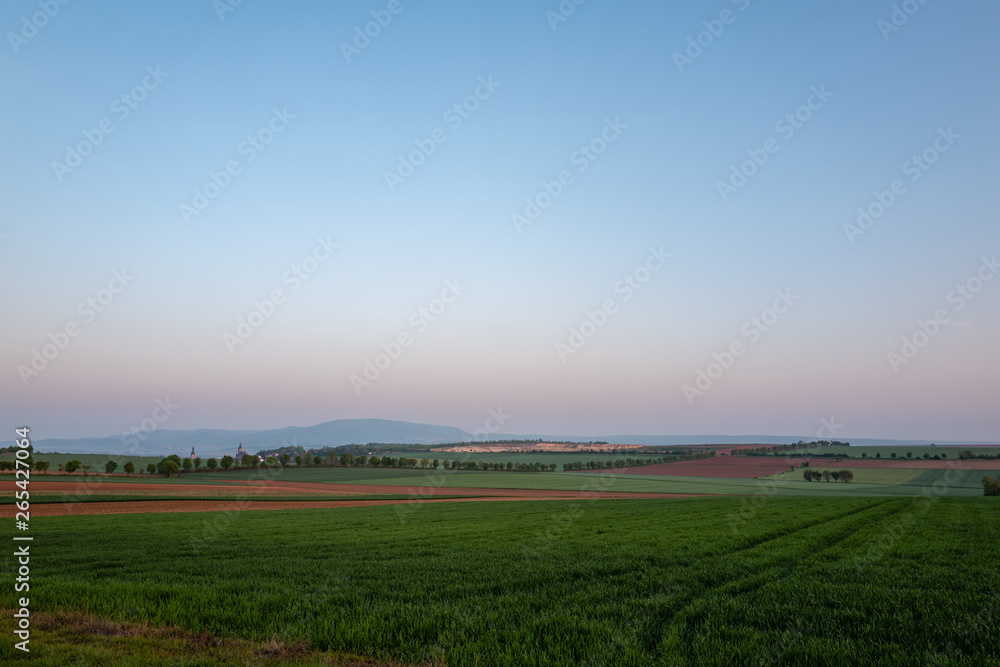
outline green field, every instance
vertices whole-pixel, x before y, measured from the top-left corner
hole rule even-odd
[[[828,464],[818,463],[810,467],[810,470],[823,471],[837,471],[848,468],[855,475],[852,483],[889,484],[909,484],[927,470],[908,468],[852,468],[849,462],[833,463]],[[769,476],[769,479],[793,481],[803,481],[802,468],[797,470]],[[828,482],[816,482],[825,484]],[[831,480],[830,484],[836,483]]]
[[[84,465],[92,465],[92,472],[104,472],[104,465],[110,460],[114,460],[119,463],[118,472],[126,461],[132,461],[137,469],[143,468],[150,463],[156,464],[162,460],[161,456],[150,457],[144,456],[97,454],[69,454],[34,452],[33,457],[35,461],[50,461],[52,471],[57,470],[59,465],[71,460],[78,460]],[[0,454],[0,459],[12,460],[15,456],[12,452]]]
[[[318,467],[282,470],[279,481],[404,486],[418,489],[422,486],[446,488],[483,488],[576,491],[596,489],[613,493],[661,493],[751,495],[772,491],[778,495],[829,495],[834,496],[919,495],[944,474],[938,470],[917,470],[918,475],[910,479],[909,483],[901,483],[910,471],[902,471],[895,481],[838,483],[804,482],[800,472],[789,473],[788,478],[770,484],[768,479],[736,479],[658,475],[627,475],[611,472],[535,473],[452,471],[445,472],[414,469],[348,468]],[[980,479],[988,471],[973,471],[971,479],[966,472],[962,480],[972,479],[974,483],[955,483],[944,487],[948,495],[982,495]],[[205,483],[224,480],[245,480],[256,474],[254,470],[182,476],[180,480],[198,479]],[[836,465],[835,470],[848,466]]]
[[[883,459],[891,458],[891,454],[895,453],[898,458],[903,459],[907,458],[907,453],[912,454],[913,459],[922,458],[926,454],[932,457],[937,455],[946,460],[957,460],[961,451],[968,448],[978,455],[1000,456],[1000,447],[931,446],[851,446],[847,447],[826,447],[806,448],[792,451],[799,453],[815,455],[820,454],[837,454],[860,458],[864,452],[869,458],[873,458],[879,453]],[[783,455],[790,452],[782,452]]]
[[[425,504],[402,521],[392,506],[243,514],[211,533],[213,515],[79,516],[33,520],[31,603],[34,611],[74,610],[105,619],[134,621],[256,641],[306,639],[316,648],[420,664],[479,665],[670,665],[790,664],[813,665],[1000,665],[1000,504],[993,498],[894,499],[890,498],[775,498],[752,506],[746,499],[706,499]],[[77,649],[39,642],[31,655],[40,664],[89,664]],[[4,635],[0,658],[13,657],[9,632]],[[0,604],[10,610],[15,593],[5,586]],[[11,572],[15,562],[8,548],[3,557],[5,571]],[[206,664],[182,654],[187,661],[157,664]]]

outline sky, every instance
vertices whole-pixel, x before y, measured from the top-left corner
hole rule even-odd
[[[630,1],[420,2],[416,0],[138,3],[11,0],[0,9],[1,159],[0,164],[0,435],[27,424],[36,438],[100,436],[124,432],[170,401],[159,428],[271,428],[369,416],[479,429],[500,409],[505,433],[785,434],[810,436],[993,441],[1000,439],[1000,266],[995,197],[1000,139],[996,124],[1000,6],[985,2],[764,3],[752,0],[670,3]]]

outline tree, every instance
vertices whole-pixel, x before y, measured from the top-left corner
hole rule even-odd
[[[419,464],[421,468],[426,468],[428,467],[430,463],[429,459],[425,458],[424,458],[422,459],[421,459]]]
[[[811,471],[807,469],[803,469],[802,473],[805,481],[810,482],[812,481],[812,471]]]
[[[440,463],[438,459],[434,459],[432,462],[432,465],[433,469],[437,469],[439,467]]]
[[[35,464],[35,470],[41,472],[47,471],[50,467],[50,461],[37,461]]]
[[[180,467],[173,458],[168,457],[161,460],[155,469],[160,474],[170,477],[179,473]]]
[[[226,455],[220,460],[220,464],[223,470],[227,470],[232,467],[235,461],[232,456]]]
[[[382,463],[381,459],[377,456],[371,456],[368,460],[370,466],[374,467],[378,467]]]
[[[318,455],[317,455],[313,457],[313,465],[319,466],[322,461],[322,457]]]
[[[214,471],[218,466],[218,461],[214,458],[209,458],[207,462],[206,466],[209,471]]]
[[[76,460],[72,460],[65,463],[65,471],[68,473],[72,473],[79,469],[82,465],[80,461]]]
[[[907,452],[906,457],[908,458],[912,458],[912,452]]]
[[[881,458],[881,453],[879,452],[877,452],[875,458]]]
[[[1000,496],[1000,479],[994,479],[988,476],[984,476],[982,479],[982,483],[984,488],[984,496]]]
[[[895,459],[897,456],[898,455],[894,452],[891,453],[891,458]]]
[[[240,460],[240,466],[247,467],[256,468],[260,462],[258,457],[254,455],[248,454],[244,454]]]
[[[302,466],[303,464],[303,459],[301,455],[296,455],[294,460],[297,466]]]
[[[156,472],[157,471],[157,467],[154,463],[149,463],[146,468],[148,473],[148,474],[152,474]]]
[[[278,461],[278,460],[275,456],[271,455],[269,455],[266,460],[265,462],[267,466],[272,467],[277,465]]]
[[[868,456],[867,452],[862,452],[862,458],[867,458]]]
[[[831,473],[828,471],[824,470],[821,474],[825,482],[829,482],[831,477]]]
[[[815,470],[811,470],[810,472],[813,481],[818,481],[823,478],[823,474],[819,471]]]
[[[105,465],[106,473],[111,474],[116,470],[118,466],[117,462],[113,460],[109,460]]]
[[[344,467],[350,466],[353,462],[353,456],[348,452],[343,452],[339,458],[339,464]]]
[[[130,461],[124,464],[123,468],[125,473],[129,474],[133,474],[135,471],[135,465]]]
[[[193,467],[193,461],[189,458],[184,458],[182,461],[182,469],[186,472],[190,472]]]
[[[291,455],[288,453],[283,453],[280,457],[280,462],[282,466],[286,467],[290,465],[291,461]]]
[[[963,460],[970,459],[974,458],[975,455],[973,451],[969,449],[959,451],[959,458]]]
[[[836,483],[836,480],[837,482],[840,476],[840,472],[838,471],[831,471],[830,475]]]
[[[854,477],[854,473],[852,471],[844,469],[839,471],[839,476],[842,481],[846,483],[852,481]]]
[[[194,469],[196,470],[200,469],[202,463],[202,459],[200,457],[196,457],[194,460]]]

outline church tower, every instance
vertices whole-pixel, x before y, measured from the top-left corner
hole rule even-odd
[[[190,458],[192,461],[196,458],[195,449],[196,448],[192,447],[192,451],[190,457]]]

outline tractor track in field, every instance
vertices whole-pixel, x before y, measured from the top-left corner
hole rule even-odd
[[[804,559],[821,554],[835,547],[869,526],[860,525],[838,537],[818,550],[800,559],[782,576],[774,577],[788,566],[784,563],[777,563],[766,566],[762,571],[747,575],[734,577],[719,583],[707,589],[689,596],[680,603],[679,608],[668,616],[661,629],[659,640],[669,633],[675,632],[680,636],[687,639],[690,646],[690,630],[684,616],[713,596],[724,594],[733,597],[748,594],[773,582],[792,576],[798,566]],[[740,553],[751,550],[774,541],[789,537],[823,524],[834,522],[849,518],[858,514],[882,507],[888,503],[897,502],[901,499],[889,499],[833,517],[818,520],[794,529],[780,535],[760,540],[751,545],[726,553],[725,558],[738,557]],[[904,503],[898,508],[878,518],[878,525],[905,510],[908,504]]]

